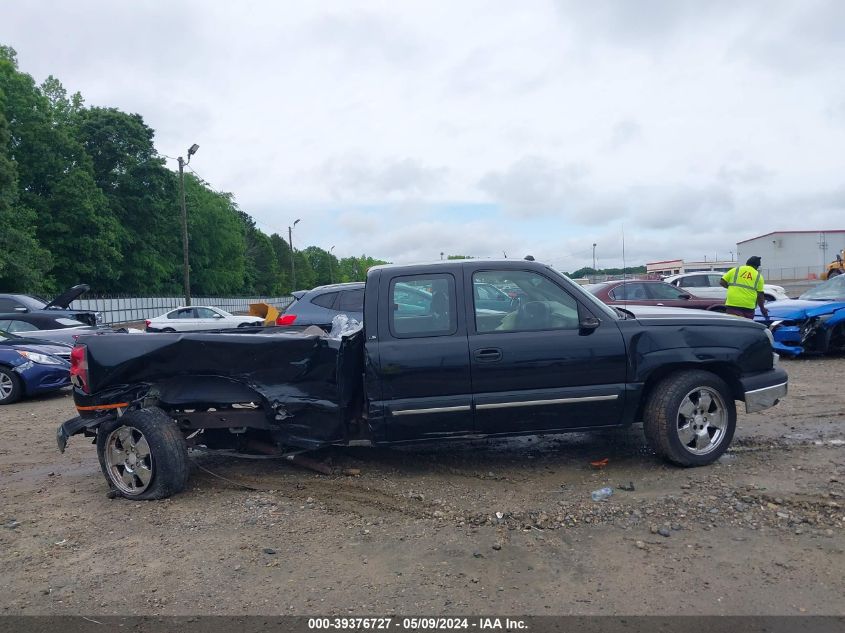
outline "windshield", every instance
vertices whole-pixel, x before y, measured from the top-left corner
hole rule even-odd
[[[801,295],[798,299],[807,300],[821,301],[828,300],[845,300],[845,275],[840,275],[817,286]]]

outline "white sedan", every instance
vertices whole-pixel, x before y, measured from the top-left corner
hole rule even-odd
[[[671,276],[664,279],[665,282],[688,291],[696,296],[704,298],[712,298],[724,300],[727,294],[727,289],[723,288],[719,282],[724,273],[704,271],[685,273]],[[764,292],[766,301],[784,300],[789,299],[783,287],[771,284],[764,284]]]
[[[179,307],[160,316],[145,321],[147,332],[178,332],[204,330],[212,330],[263,325],[263,319],[255,316],[236,316],[216,307],[206,306]]]

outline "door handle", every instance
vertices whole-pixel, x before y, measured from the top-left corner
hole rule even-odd
[[[485,349],[476,350],[473,355],[478,362],[496,362],[502,360],[502,351],[498,348],[483,348]]]

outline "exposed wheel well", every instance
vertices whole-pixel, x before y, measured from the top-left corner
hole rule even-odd
[[[710,363],[680,363],[660,367],[650,374],[645,382],[635,420],[640,421],[642,417],[644,405],[653,389],[667,376],[686,370],[696,370],[710,372],[720,377],[729,387],[734,400],[744,400],[744,390],[740,381],[738,373],[734,367],[728,363],[718,362]]]

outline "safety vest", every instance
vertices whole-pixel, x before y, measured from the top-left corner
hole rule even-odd
[[[752,309],[756,308],[758,292],[763,292],[763,279],[761,273],[753,267],[748,265],[742,265],[728,271],[723,277],[728,285],[726,305],[739,308]]]

